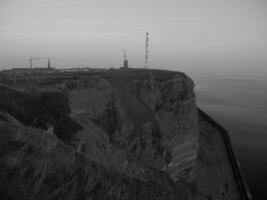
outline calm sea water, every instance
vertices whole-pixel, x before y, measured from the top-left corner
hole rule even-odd
[[[224,79],[211,79],[203,78],[201,79],[194,79],[196,86],[195,90],[197,97],[198,106],[202,109],[227,129],[232,139],[233,145],[236,152],[251,192],[253,197],[258,200],[267,199],[267,81],[265,80]]]

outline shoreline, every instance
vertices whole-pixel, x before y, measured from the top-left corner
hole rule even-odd
[[[233,172],[238,189],[242,199],[247,200],[252,200],[252,197],[247,184],[244,178],[242,171],[241,171],[239,162],[233,149],[231,140],[228,133],[226,129],[225,129],[213,119],[202,110],[199,107],[198,110],[199,116],[200,116],[204,119],[214,128],[220,133],[223,139],[227,153]]]

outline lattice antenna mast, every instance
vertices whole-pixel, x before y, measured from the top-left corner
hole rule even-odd
[[[149,34],[150,33],[146,32],[145,47],[145,69],[149,68],[148,67],[148,61],[149,55],[148,54],[149,40]]]
[[[123,56],[124,60],[127,60],[126,50],[124,48],[123,52]]]

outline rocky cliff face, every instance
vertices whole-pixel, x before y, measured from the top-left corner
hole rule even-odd
[[[198,150],[198,139],[199,135],[197,110],[193,88],[194,86],[192,80],[184,75],[178,75],[178,74],[171,77],[157,78],[150,80],[144,80],[140,82],[139,91],[142,101],[154,111],[156,120],[164,142],[164,146],[168,149],[171,155],[171,158],[162,169],[170,175],[173,180],[177,180],[180,178],[190,178],[194,169],[195,162]]]
[[[40,148],[43,166],[37,166],[33,157],[38,157],[35,150],[30,151],[18,162],[8,164],[13,155],[9,154],[1,159],[1,169],[8,172],[1,177],[1,182],[10,176],[15,180],[15,176],[24,176],[28,167],[34,170],[30,181],[40,184],[49,184],[49,180],[41,177],[46,177],[44,169],[51,165],[56,167],[48,169],[59,171],[55,176],[63,180],[69,174],[80,177],[79,182],[68,180],[72,184],[81,184],[81,190],[84,197],[95,199],[95,194],[102,193],[100,199],[132,199],[125,193],[132,193],[129,188],[133,188],[137,194],[133,199],[177,199],[188,199],[195,195],[188,186],[194,181],[194,174],[198,145],[199,130],[198,125],[198,118],[192,80],[182,73],[154,70],[150,72],[142,70],[111,70],[106,72],[88,76],[82,76],[75,79],[57,83],[47,88],[40,88],[34,92],[19,91],[5,86],[1,86],[0,112],[1,127],[4,127],[0,137],[11,143],[16,142],[21,143],[21,148],[27,150],[29,145],[34,149]],[[13,174],[9,174],[9,170],[14,170],[21,166],[25,162],[24,171]],[[35,188],[25,192],[30,193],[34,191],[39,194],[43,189]],[[45,141],[46,136],[50,138],[46,145],[38,147],[39,143]],[[5,144],[1,143],[0,152],[10,148]],[[64,164],[69,156],[71,160],[82,159],[76,162]],[[5,190],[13,184],[12,180],[9,185],[3,184],[1,190]],[[14,151],[15,156],[19,155],[20,149],[16,147]],[[35,138],[38,142],[26,139],[28,135]],[[63,200],[62,193],[57,190],[56,194]],[[12,132],[12,137],[7,139],[7,132]],[[26,162],[28,155],[31,159],[28,166]],[[52,154],[57,155],[57,161],[52,158]],[[63,175],[60,171],[59,166],[65,171]],[[55,147],[49,147],[54,143],[59,144]],[[23,133],[16,132],[20,129],[24,129]],[[53,148],[53,154],[47,153]],[[79,169],[83,171],[79,176]]]
[[[94,123],[104,133],[95,136],[103,135],[107,139],[98,138],[99,143],[109,149],[108,152],[114,152],[107,158],[103,152],[103,159],[99,160],[100,156],[93,149],[84,148],[88,154],[106,165],[117,165],[112,167],[118,167],[119,171],[125,171],[128,175],[137,177],[141,176],[145,176],[145,168],[149,167],[157,170],[166,172],[172,180],[176,181],[181,178],[187,181],[191,180],[198,149],[198,126],[197,111],[193,89],[193,84],[192,80],[183,74],[155,72],[152,74],[146,73],[141,75],[126,71],[122,73],[115,73],[109,76],[98,77],[92,77],[91,81],[85,80],[72,82],[75,89],[69,89],[72,87],[67,86],[71,98],[71,102],[70,106],[72,111],[71,115],[79,121],[85,127],[89,124]],[[88,131],[78,132],[82,142],[88,136]],[[83,146],[92,146],[84,144]]]

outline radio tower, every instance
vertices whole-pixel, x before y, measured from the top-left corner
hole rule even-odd
[[[146,32],[145,47],[145,69],[149,68],[148,67],[148,52],[149,38],[149,34],[150,33]]]

